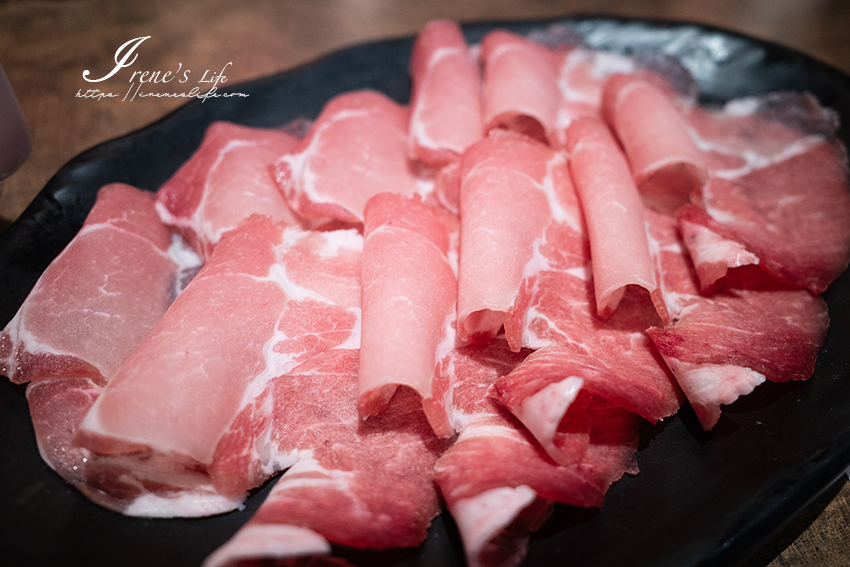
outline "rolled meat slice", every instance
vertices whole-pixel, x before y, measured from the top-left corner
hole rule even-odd
[[[515,351],[521,348],[524,292],[522,286],[528,270],[534,270],[535,247],[551,220],[569,215],[561,203],[560,193],[573,191],[565,159],[552,149],[529,138],[505,132],[492,134],[466,151],[461,162],[461,195],[460,199],[461,231],[458,300],[458,336],[467,343],[487,344],[504,324],[509,343]]]
[[[89,411],[76,436],[77,443],[103,458],[98,472],[103,491],[125,491],[125,515],[200,515],[230,510],[244,499],[246,490],[263,482],[277,468],[263,447],[270,421],[268,387],[272,379],[290,371],[323,352],[359,341],[359,263],[362,240],[354,231],[306,232],[296,228],[285,229],[264,217],[254,217],[223,237],[210,261],[182,293],[148,337],[128,359]],[[197,485],[188,490],[182,476],[190,473]],[[149,494],[139,494],[138,485],[160,487]],[[110,471],[108,456],[115,462],[117,471]],[[178,498],[188,491],[193,498]]]
[[[635,413],[653,422],[675,413],[683,400],[681,391],[645,331],[661,322],[656,311],[641,289],[627,289],[618,311],[604,319],[597,315],[589,242],[582,222],[550,222],[535,248],[534,271],[528,270],[522,289],[527,290],[522,305],[522,347],[537,349],[511,372],[494,383],[494,394],[523,424],[553,460],[565,466],[580,460],[587,449],[592,423],[587,404],[597,398]],[[565,191],[560,200],[565,210],[578,208],[577,197]]]
[[[407,160],[409,109],[378,92],[361,90],[341,94],[328,101],[308,134],[293,151],[280,157],[274,165],[276,179],[291,208],[304,218],[316,221],[335,221],[358,224],[363,223],[363,209],[368,199],[379,193],[390,192],[407,196],[430,191],[430,186],[415,175]]]
[[[597,313],[605,318],[615,311],[627,287],[631,285],[642,287],[648,291],[662,319],[666,318],[663,308],[663,302],[658,294],[653,262],[650,253],[644,217],[644,207],[633,181],[624,156],[607,127],[600,120],[584,117],[574,121],[567,131],[567,145],[570,156],[570,167],[585,217],[590,242]]]
[[[296,226],[303,222],[290,209],[280,191],[271,171],[272,164],[282,155],[292,150],[298,142],[296,138],[278,129],[253,128],[225,122],[214,122],[207,129],[200,147],[159,189],[157,195],[157,208],[164,222],[179,232],[204,259],[208,259],[223,233],[236,227],[244,219],[256,213],[266,215],[277,221]]]
[[[433,167],[440,167],[458,158],[463,151],[482,137],[481,80],[479,71],[458,25],[454,22],[446,20],[434,20],[427,24],[420,33],[414,45],[411,57],[411,76],[412,80],[411,113],[409,131],[409,157]]]
[[[454,432],[448,422],[443,401],[435,398],[432,384],[437,366],[454,346],[457,292],[457,277],[448,256],[457,256],[451,241],[457,241],[456,219],[424,204],[419,200],[386,193],[371,198],[365,209],[365,234],[362,261],[362,341],[360,360],[358,408],[363,415],[371,416],[381,413],[399,386],[409,387],[419,394],[435,432],[442,437],[448,437]]]
[[[545,143],[550,140],[553,133],[561,96],[558,86],[558,71],[564,56],[562,52],[543,46],[516,34],[503,30],[497,30],[488,34],[482,42],[481,54],[484,70],[483,112],[485,133],[498,129],[507,129],[526,135]]]
[[[427,536],[427,528],[440,509],[434,482],[433,465],[446,444],[433,435],[422,411],[419,397],[413,391],[400,391],[382,413],[364,422],[357,411],[358,373],[357,349],[327,352],[289,375],[273,380],[273,407],[272,448],[282,466],[292,465],[277,482],[254,516],[231,540],[207,559],[204,567],[214,567],[238,560],[304,560],[318,556],[330,562],[331,544],[360,548],[384,549],[420,545]]]
[[[635,75],[615,74],[606,82],[603,93],[603,113],[623,147],[628,160],[635,183],[643,199],[650,207],[669,214],[690,201],[692,193],[699,192],[708,177],[707,165],[703,154],[698,148],[689,133],[686,120],[674,103],[671,95],[649,81]]]

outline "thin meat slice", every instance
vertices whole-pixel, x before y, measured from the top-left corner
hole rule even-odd
[[[488,34],[482,42],[481,56],[484,69],[484,123],[485,133],[497,129],[507,129],[529,136],[545,143],[552,137],[561,96],[558,87],[558,71],[563,59],[563,53],[536,43],[516,34],[503,30],[497,30]]]
[[[631,176],[625,158],[607,127],[600,120],[585,117],[575,120],[567,131],[567,144],[570,155],[570,167],[585,216],[593,261],[593,274],[597,312],[604,318],[615,311],[629,285],[642,287],[648,291],[662,318],[666,318],[657,288],[653,262],[650,253],[644,217],[644,207]]]
[[[380,549],[415,546],[424,541],[431,521],[439,512],[439,501],[434,483],[433,465],[445,444],[434,437],[424,416],[418,396],[411,391],[400,391],[382,414],[362,422],[357,410],[358,364],[357,350],[338,350],[316,359],[290,375],[276,378],[273,384],[274,427],[272,444],[280,465],[291,466],[276,483],[266,500],[252,518],[230,541],[208,558],[204,567],[224,565],[237,560],[294,560],[329,555],[332,544]]]
[[[495,336],[503,324],[512,348],[520,350],[523,316],[521,288],[529,263],[533,260],[535,242],[541,238],[546,227],[553,218],[567,215],[561,204],[561,193],[573,191],[566,163],[562,156],[548,147],[531,139],[509,133],[493,134],[468,149],[461,161],[461,195],[460,199],[461,231],[458,302],[458,336],[467,343],[485,344]]]
[[[443,438],[453,433],[441,404],[434,400],[432,385],[436,367],[454,345],[457,292],[457,278],[449,259],[453,228],[457,221],[416,199],[408,199],[392,194],[378,194],[367,203],[365,213],[365,235],[362,262],[362,343],[360,355],[360,388],[358,407],[362,415],[373,416],[383,411],[399,385],[411,388],[419,394],[434,429]]]
[[[734,101],[718,112],[694,111],[690,118],[698,142],[709,157],[711,178],[698,202],[682,208],[678,213],[680,226],[703,288],[708,289],[726,275],[729,269],[754,264],[785,284],[820,293],[846,268],[850,259],[850,197],[845,150],[834,139],[834,120],[811,96],[786,94]]]
[[[740,396],[748,394],[766,379],[774,381],[803,380],[810,377],[828,326],[828,314],[824,301],[805,290],[785,288],[766,277],[740,273],[740,277],[726,279],[725,286],[710,293],[700,291],[696,274],[672,219],[653,213],[650,217],[653,237],[663,251],[660,259],[665,293],[671,304],[677,305],[677,316],[669,326],[649,328],[648,332],[675,376],[705,429],[711,429],[719,419],[722,405],[731,404]]]
[[[0,334],[0,371],[16,384],[53,377],[87,377],[100,386],[109,381],[126,358],[154,327],[173,299],[179,264],[169,252],[172,245],[170,231],[160,222],[154,207],[154,195],[123,184],[109,184],[100,189],[97,201],[78,234],[44,272],[18,312]]]
[[[589,289],[584,302],[571,297],[568,290],[565,300],[558,296],[559,284],[579,286],[569,275],[551,272],[543,275],[540,284],[541,293],[531,323],[539,336],[549,337],[550,344],[535,351],[510,373],[496,382],[495,392],[500,402],[520,420],[554,461],[566,465],[581,461],[588,448],[589,434],[594,423],[590,402],[596,400],[635,413],[653,423],[675,413],[683,401],[682,393],[645,330],[659,320],[638,294],[628,293],[622,307],[614,317],[602,321],[590,313],[591,304]]]
[[[391,192],[410,197],[419,191],[421,180],[413,173],[407,158],[407,132],[410,115],[409,109],[374,91],[353,91],[336,96],[326,104],[306,138],[291,152],[280,157],[274,165],[276,179],[290,206],[302,217],[317,221],[334,220],[349,223],[362,223],[364,206],[368,199],[379,193]]]
[[[418,160],[433,167],[440,167],[459,157],[465,149],[482,137],[481,80],[478,68],[471,55],[461,30],[455,22],[444,20],[433,20],[422,29],[414,45],[411,57],[412,92],[408,155],[411,159]]]
[[[597,314],[589,243],[583,222],[550,222],[535,246],[533,264],[537,270],[527,270],[523,286],[522,347],[537,349],[510,374],[496,381],[495,392],[499,399],[523,424],[554,461],[567,465],[580,460],[587,449],[591,422],[587,404],[598,397],[654,422],[675,413],[683,400],[681,392],[645,330],[660,323],[657,312],[640,289],[627,289],[619,309],[612,315],[604,319]],[[577,197],[564,194],[561,199],[565,209],[578,208]]]
[[[185,257],[198,258],[180,246],[157,217],[153,194],[120,184],[103,186],[80,232],[45,271],[20,310],[3,333],[0,342],[14,348],[4,353],[13,382],[31,381],[26,393],[40,454],[50,467],[91,499],[108,506],[111,499],[89,486],[86,470],[93,457],[73,444],[73,437],[85,415],[125,358],[140,344],[166,310],[178,289],[183,266],[178,259]]]
[[[263,214],[288,225],[298,225],[302,223],[289,208],[279,189],[271,171],[272,164],[282,155],[292,150],[298,142],[297,138],[277,129],[252,128],[225,122],[214,122],[207,129],[200,147],[158,190],[157,207],[163,220],[178,231],[204,259],[208,259],[223,233],[236,227],[244,219],[256,213]]]
[[[602,119],[602,101],[603,87],[611,75],[618,73],[634,73],[637,68],[632,58],[614,53],[577,48],[568,51],[559,70],[558,81],[561,98],[558,109],[555,130],[557,144],[562,147],[566,145],[565,133],[572,121],[578,118],[587,116]]]
[[[556,501],[583,506],[600,506],[608,487],[625,472],[634,472],[638,419],[634,415],[601,402],[593,404],[600,419],[590,434],[590,447],[581,463],[571,466],[558,466],[544,454],[528,434],[488,393],[496,379],[508,373],[522,360],[525,353],[513,353],[501,337],[485,347],[464,347],[453,351],[451,367],[455,416],[459,424],[460,434],[455,444],[442,455],[436,465],[437,481],[462,537],[469,566],[517,566],[524,557],[530,532],[540,527],[551,511],[551,504]]]
[[[668,93],[643,78],[632,75],[616,74],[609,79],[605,85],[603,95],[603,113],[624,148],[635,182],[645,202],[653,208],[671,214],[682,205],[689,202],[692,193],[699,191],[709,176],[705,159],[689,134],[686,120]]]
[[[220,512],[238,506],[248,489],[261,483],[274,470],[257,437],[268,429],[268,383],[325,351],[359,341],[359,261],[362,239],[352,231],[316,233],[280,226],[264,217],[253,217],[223,237],[210,261],[182,293],[148,337],[128,359],[92,407],[76,435],[77,443],[95,453],[122,462],[142,459],[158,466],[125,473],[111,486],[107,477],[103,490],[121,490],[136,483],[163,487],[142,499],[131,491],[121,511],[130,515],[194,515]],[[190,470],[203,481],[201,486],[191,488],[194,499],[186,503],[172,494],[185,492],[173,470]],[[210,506],[197,506],[197,501],[208,501]]]

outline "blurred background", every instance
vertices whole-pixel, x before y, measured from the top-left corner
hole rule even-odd
[[[850,3],[846,0],[284,0],[210,1],[0,0],[0,62],[19,100],[32,137],[32,154],[20,169],[5,180],[0,203],[0,231],[14,221],[55,172],[77,154],[94,145],[150,124],[186,101],[173,98],[148,98],[129,102],[116,98],[91,99],[77,96],[95,88],[124,93],[128,71],[118,80],[87,83],[81,73],[90,69],[92,77],[101,77],[113,69],[117,47],[133,38],[151,36],[137,50],[133,70],[192,70],[193,76],[207,70],[217,72],[229,62],[225,74],[230,85],[298,66],[339,48],[358,43],[415,34],[430,18],[450,18],[464,22],[551,18],[585,13],[696,22],[744,33],[801,51],[850,74]],[[845,478],[822,495],[751,558],[745,567],[850,566],[850,487]]]

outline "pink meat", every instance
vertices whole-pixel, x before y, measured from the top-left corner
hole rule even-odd
[[[709,157],[711,177],[699,202],[682,208],[678,214],[680,226],[703,288],[708,288],[727,274],[729,269],[754,264],[783,283],[821,294],[847,266],[850,259],[850,198],[845,150],[833,140],[834,126],[829,115],[810,97],[785,95],[731,102],[722,112],[694,111],[690,118],[700,144]]]
[[[566,145],[565,133],[572,121],[581,117],[602,118],[601,108],[603,87],[610,76],[616,73],[633,73],[636,69],[634,62],[628,57],[613,53],[582,49],[572,49],[566,55],[559,71],[558,82],[561,98],[558,109],[555,130],[556,143],[562,147]]]
[[[551,343],[531,354],[515,369],[496,383],[495,390],[500,402],[521,421],[554,461],[567,465],[579,461],[588,449],[590,427],[595,423],[589,401],[599,400],[635,413],[653,422],[675,414],[683,400],[681,392],[645,330],[658,321],[653,310],[639,297],[628,293],[621,309],[613,318],[602,321],[590,314],[590,293],[583,302],[572,297],[572,293],[557,284],[581,285],[566,274],[546,273],[541,278],[534,319],[530,323],[539,335],[550,337]],[[566,297],[558,295],[562,288]]]
[[[181,488],[171,477],[170,467],[187,467],[207,479],[196,499],[211,499],[204,512],[220,505],[219,512],[239,504],[246,490],[262,482],[271,472],[259,451],[260,442],[243,432],[263,431],[268,420],[266,390],[271,380],[322,353],[358,340],[360,237],[351,231],[312,233],[293,228],[285,230],[264,217],[255,217],[223,238],[209,262],[187,287],[145,341],[125,363],[88,413],[75,439],[94,453],[128,459],[144,454],[160,465],[138,480]],[[127,502],[124,512],[133,515],[194,515],[199,512],[179,499],[156,498]],[[222,454],[219,444],[230,449]]]
[[[496,383],[496,393],[501,401],[527,428],[553,460],[567,465],[581,459],[587,448],[591,423],[588,419],[587,404],[594,397],[602,398],[653,421],[672,415],[682,402],[681,392],[644,330],[659,323],[656,311],[641,291],[628,289],[617,312],[604,320],[596,314],[590,248],[583,223],[566,214],[560,222],[550,222],[535,248],[534,270],[527,270],[523,286],[522,347],[538,349],[512,372]],[[564,210],[578,210],[577,196],[565,192],[560,199]]]
[[[810,377],[828,326],[826,303],[808,291],[787,289],[764,277],[757,278],[758,272],[727,279],[725,288],[709,293],[699,291],[697,279],[673,220],[663,215],[651,214],[652,236],[664,252],[660,258],[665,295],[677,313],[673,323],[662,328],[650,328],[648,332],[677,379],[705,429],[711,429],[720,417],[721,406],[749,393],[766,378],[775,381],[802,380]]]
[[[280,192],[271,171],[272,164],[281,156],[294,148],[299,140],[280,130],[252,128],[224,122],[214,122],[207,129],[200,147],[158,190],[157,207],[164,221],[180,232],[199,254],[208,259],[223,233],[236,227],[244,219],[256,213],[263,214],[288,225],[299,225],[300,221],[289,208]]]
[[[686,120],[668,93],[643,78],[632,75],[616,74],[607,81],[603,95],[603,113],[620,141],[628,159],[634,180],[645,202],[655,209],[672,214],[682,205],[687,203],[694,192],[699,192],[708,177],[705,159],[688,132]]]
[[[326,104],[307,137],[299,143],[293,151],[280,157],[274,166],[276,178],[291,208],[306,219],[321,220],[334,220],[351,223],[362,223],[365,203],[377,193],[390,192],[410,197],[417,192],[419,180],[410,168],[407,158],[407,131],[410,114],[407,107],[399,105],[382,94],[370,91],[356,91],[338,95]]]
[[[567,140],[572,174],[585,216],[593,261],[593,273],[597,312],[605,318],[615,311],[627,287],[633,285],[645,288],[650,294],[662,317],[666,317],[658,296],[653,264],[648,245],[642,202],[630,174],[626,160],[608,129],[601,121],[591,118],[581,118],[574,121],[567,131]]]
[[[28,386],[26,394],[40,455],[45,462],[66,480],[77,488],[91,497],[85,474],[87,454],[73,445],[73,437],[84,417],[102,390],[102,386],[95,383],[88,377],[60,377],[37,380]]]
[[[481,138],[483,130],[480,90],[480,74],[458,25],[449,20],[434,20],[423,28],[416,40],[411,57],[412,96],[408,156],[429,165],[438,167],[458,158],[466,148]]]
[[[139,345],[168,307],[176,290],[182,266],[169,253],[178,251],[171,244],[171,235],[156,214],[153,194],[119,184],[103,186],[81,231],[45,271],[19,312],[3,333],[0,343],[17,346],[9,351],[6,359],[14,381],[32,381],[26,393],[40,454],[50,467],[91,499],[107,507],[115,506],[114,497],[101,492],[88,481],[95,458],[73,444],[73,437],[85,415],[125,358]]]
[[[433,399],[432,383],[437,365],[454,345],[457,292],[457,279],[448,258],[450,250],[450,224],[456,224],[456,220],[416,200],[386,193],[375,196],[367,203],[365,213],[365,236],[362,263],[362,342],[360,360],[358,408],[363,415],[375,415],[382,412],[399,385],[407,386],[418,393],[435,430],[442,437],[450,436],[453,432],[440,402]]]
[[[494,134],[465,151],[461,165],[461,233],[458,302],[458,335],[467,343],[485,344],[495,336],[503,324],[512,348],[520,350],[523,314],[521,288],[527,267],[534,257],[534,247],[553,215],[561,215],[560,194],[572,191],[568,169],[562,156],[548,147],[527,138],[508,133]]]
[[[78,234],[44,272],[18,312],[0,334],[0,371],[17,384],[54,377],[87,377],[101,386],[109,381],[122,363],[151,330],[172,301],[178,265],[170,256],[171,237],[167,228],[160,222],[154,207],[154,195],[122,184],[109,184],[100,189],[97,201]]]
[[[330,543],[379,549],[415,546],[425,540],[430,522],[439,512],[439,501],[433,481],[433,465],[445,444],[434,437],[422,412],[418,397],[411,391],[400,392],[381,415],[362,421],[357,410],[358,364],[357,350],[337,350],[316,359],[290,375],[276,378],[273,383],[274,424],[272,444],[280,466],[291,466],[278,481],[255,515],[230,541],[208,558],[205,567],[224,565],[233,560],[279,560],[323,556],[330,553]]]
[[[512,353],[500,337],[486,347],[463,347],[452,352],[453,403],[461,431],[456,443],[442,455],[436,465],[437,482],[462,536],[469,566],[509,567],[519,564],[525,554],[529,533],[539,527],[549,515],[551,502],[555,501],[584,506],[600,506],[608,487],[626,471],[635,472],[633,460],[637,445],[637,420],[635,416],[601,402],[594,404],[599,421],[589,434],[589,447],[581,463],[570,466],[558,466],[544,455],[531,437],[487,393],[498,378],[510,372],[523,358],[525,353]]]
[[[483,40],[481,53],[484,69],[484,81],[483,110],[485,133],[496,129],[509,129],[546,143],[552,136],[561,97],[558,87],[558,72],[564,55],[520,36],[504,30],[497,30],[488,34]]]

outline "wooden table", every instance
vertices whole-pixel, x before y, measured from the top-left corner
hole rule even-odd
[[[98,77],[110,72],[117,47],[132,38],[151,36],[139,50],[134,70],[217,71],[231,61],[225,72],[228,81],[240,82],[299,65],[338,48],[359,42],[415,34],[430,18],[447,17],[463,21],[550,17],[594,13],[694,21],[739,31],[796,48],[850,74],[850,3],[843,0],[641,0],[555,1],[533,0],[419,0],[411,3],[392,0],[351,0],[295,1],[251,0],[237,4],[223,0],[205,2],[70,0],[51,2],[28,0],[0,1],[0,60],[20,100],[33,137],[33,152],[23,168],[6,180],[0,203],[0,230],[16,219],[47,181],[67,161],[89,147],[148,124],[183,103],[180,99],[156,98],[131,101],[78,98],[93,86],[82,79],[83,69]],[[745,567],[826,566],[850,565],[850,484],[844,478],[826,492],[748,560]]]

